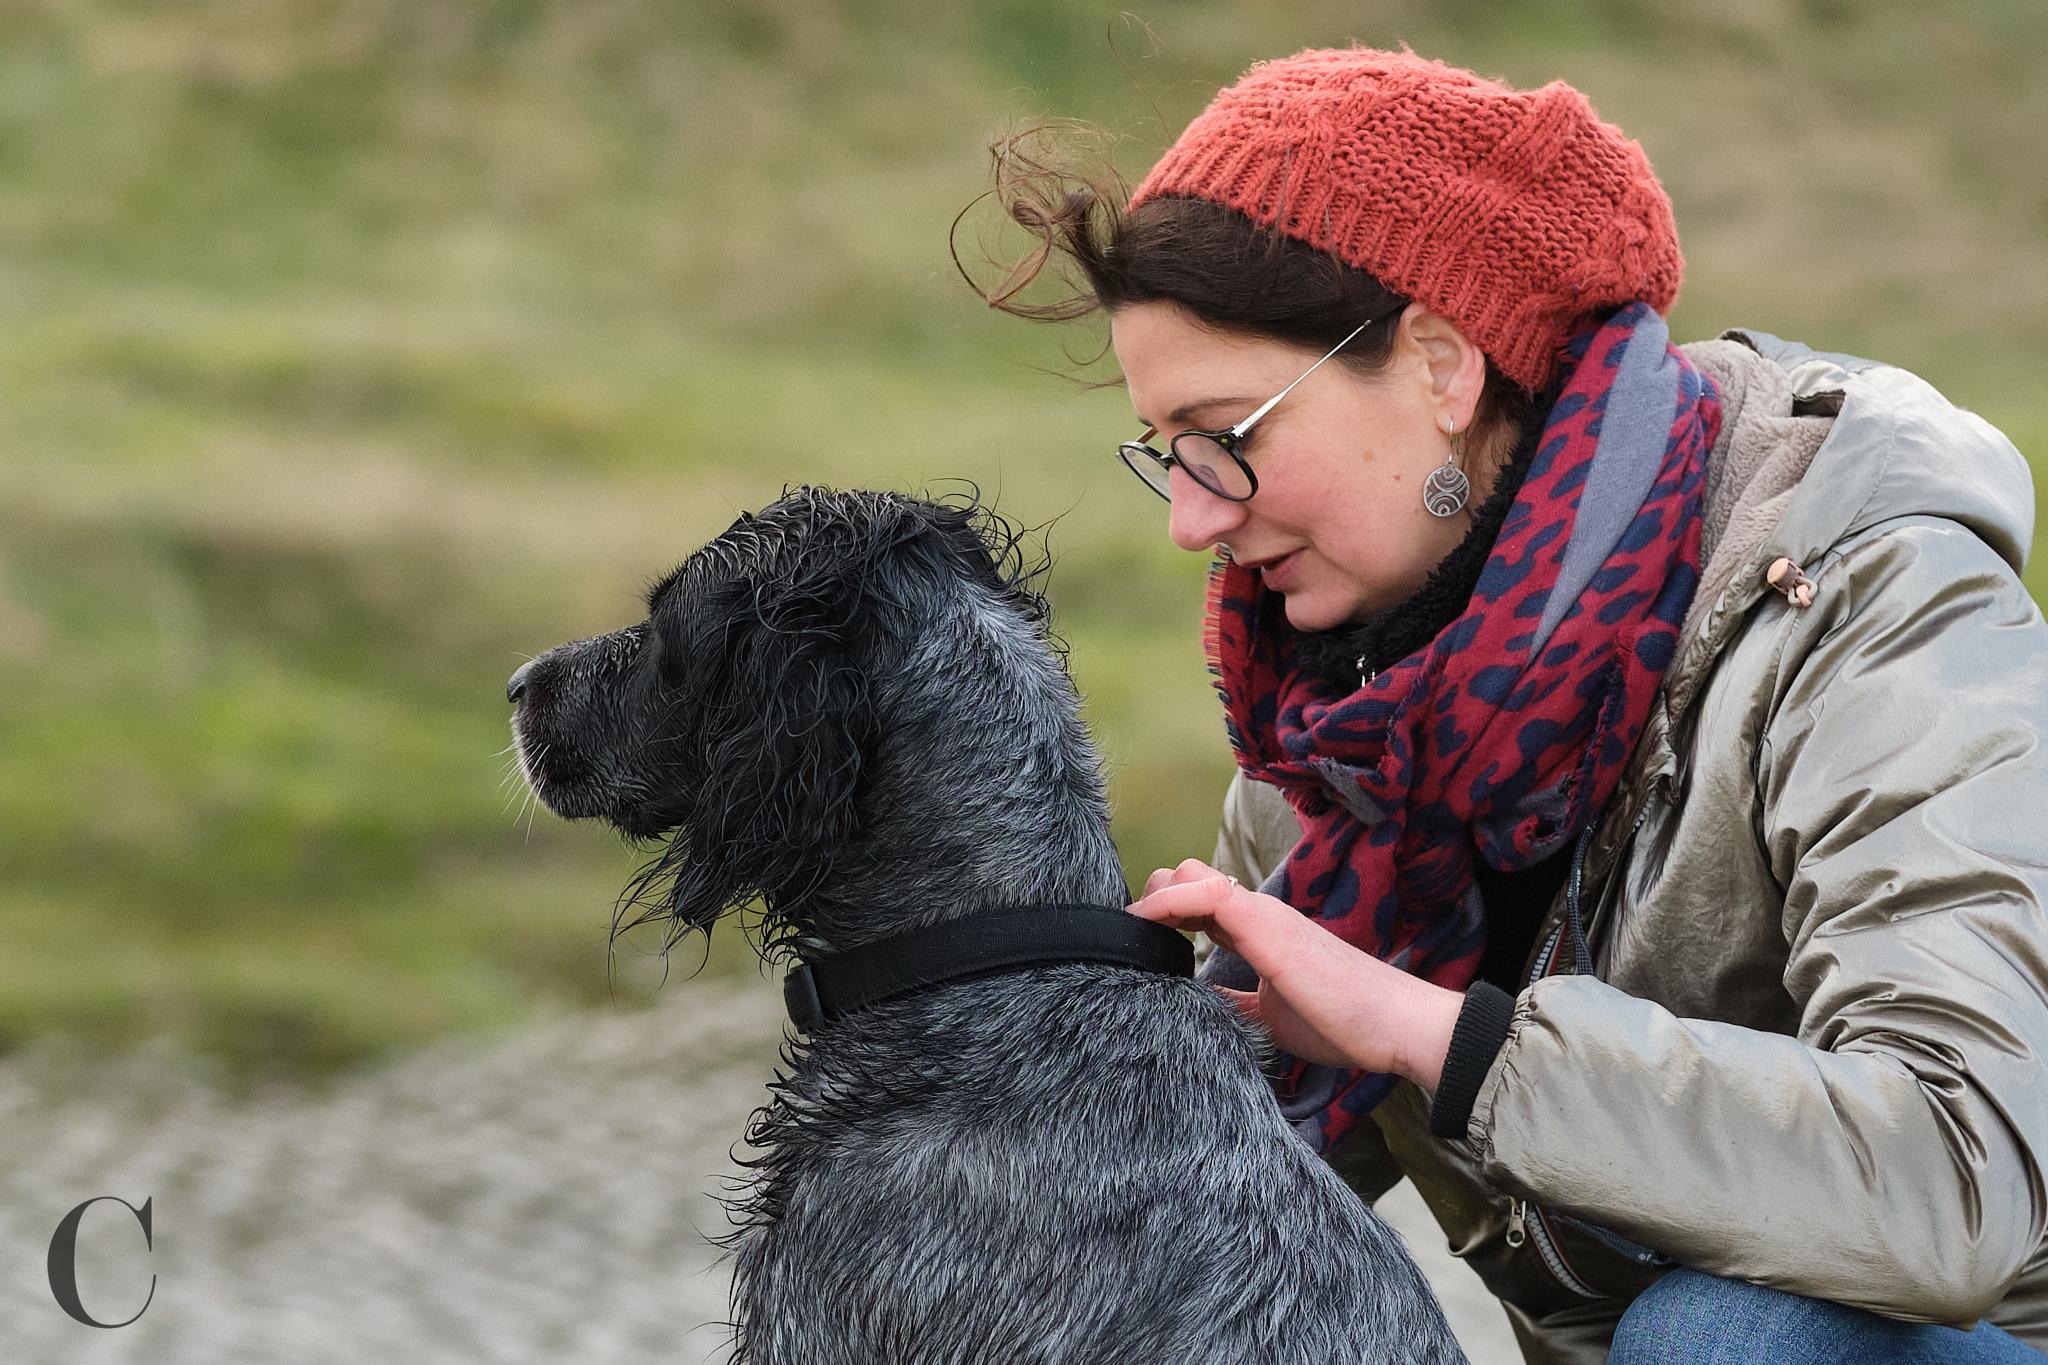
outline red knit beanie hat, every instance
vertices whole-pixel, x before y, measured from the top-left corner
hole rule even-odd
[[[1219,203],[1371,274],[1386,286],[1449,318],[1501,371],[1534,393],[1546,387],[1568,335],[1590,314],[1639,299],[1666,313],[1677,295],[1683,266],[1670,204],[1640,145],[1599,119],[1584,95],[1560,81],[1522,92],[1416,54],[1356,48],[1308,51],[1255,66],[1200,114],[1139,184],[1129,207],[1157,197],[1188,197]]]

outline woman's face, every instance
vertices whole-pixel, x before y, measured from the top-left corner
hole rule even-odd
[[[1370,380],[1336,359],[1318,369],[1253,427],[1239,449],[1257,477],[1257,493],[1247,502],[1233,502],[1210,493],[1176,465],[1170,473],[1170,537],[1183,549],[1200,552],[1222,543],[1236,563],[1259,570],[1267,588],[1283,593],[1288,620],[1300,631],[1327,630],[1391,607],[1414,593],[1468,531],[1471,509],[1486,497],[1487,481],[1467,466],[1474,486],[1466,510],[1446,519],[1432,515],[1423,504],[1423,483],[1450,451],[1448,429],[1466,430],[1484,382],[1484,357],[1445,318],[1412,304],[1398,322],[1391,363]],[[1159,428],[1152,444],[1161,451],[1184,429],[1227,429],[1290,384],[1322,354],[1278,341],[1211,329],[1175,303],[1152,302],[1122,306],[1111,317],[1112,343],[1140,421]]]

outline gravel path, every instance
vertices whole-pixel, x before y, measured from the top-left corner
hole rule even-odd
[[[558,1365],[720,1361],[726,1353],[727,1270],[705,1238],[730,1226],[718,1198],[740,1174],[731,1158],[773,1067],[784,1016],[772,983],[671,980],[655,1009],[563,1017],[501,1038],[452,1040],[323,1086],[228,1098],[193,1060],[154,1049],[115,1064],[49,1046],[0,1062],[0,1361],[169,1365],[549,1362]],[[1504,1320],[1405,1186],[1382,1204],[1437,1282],[1460,1338],[1479,1365],[1513,1365],[1517,1358]],[[79,1286],[86,1309],[107,1322],[133,1316],[157,1281],[146,1312],[133,1325],[105,1331],[74,1323],[52,1301],[44,1264],[52,1231],[72,1206],[107,1193],[152,1206],[154,1250],[146,1248],[132,1214],[112,1203],[95,1204],[80,1225]]]

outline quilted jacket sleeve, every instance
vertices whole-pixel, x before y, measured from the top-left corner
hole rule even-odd
[[[1492,1177],[1707,1270],[1906,1319],[1968,1324],[1997,1303],[2042,1242],[2048,1219],[2048,921],[2048,626],[2009,566],[1957,524],[1918,518],[1880,529],[1830,565],[1820,602],[1784,616],[1782,650],[1757,754],[1757,830],[1784,898],[1785,986],[1800,1011],[1796,1037],[1677,1016],[1589,977],[1547,977],[1519,996],[1508,1040],[1485,1079],[1467,1131]]]

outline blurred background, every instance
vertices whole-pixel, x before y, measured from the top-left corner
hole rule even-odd
[[[331,1085],[436,1047],[489,1047],[599,1011],[609,1023],[708,990],[767,990],[737,933],[662,965],[658,930],[610,943],[612,902],[642,856],[605,831],[532,810],[510,765],[504,679],[531,653],[640,619],[644,586],[735,517],[798,481],[948,491],[968,479],[1013,520],[1048,527],[1055,620],[1112,776],[1117,839],[1134,884],[1155,866],[1209,853],[1229,759],[1198,644],[1202,560],[1168,544],[1161,505],[1110,453],[1134,425],[1105,360],[1100,320],[1048,327],[989,312],[955,273],[948,229],[986,185],[989,139],[1047,117],[1087,120],[1132,177],[1249,61],[1313,45],[1399,43],[1525,86],[1563,77],[1645,145],[1675,203],[1689,270],[1672,329],[1683,340],[1739,325],[1903,364],[2002,428],[2037,462],[2048,455],[2048,9],[2027,0],[1733,0],[1708,8],[1629,0],[1380,0],[1278,4],[1159,2],[1130,13],[1071,0],[943,6],[887,0],[186,0],[185,4],[0,0],[0,975],[0,1052],[12,1060],[13,1132],[59,1148],[105,1108],[77,1107],[70,1079],[143,1057],[153,1077],[201,1067],[220,1100]],[[987,281],[1020,245],[985,202],[960,224],[960,258]],[[17,1262],[44,1313],[41,1220]]]

